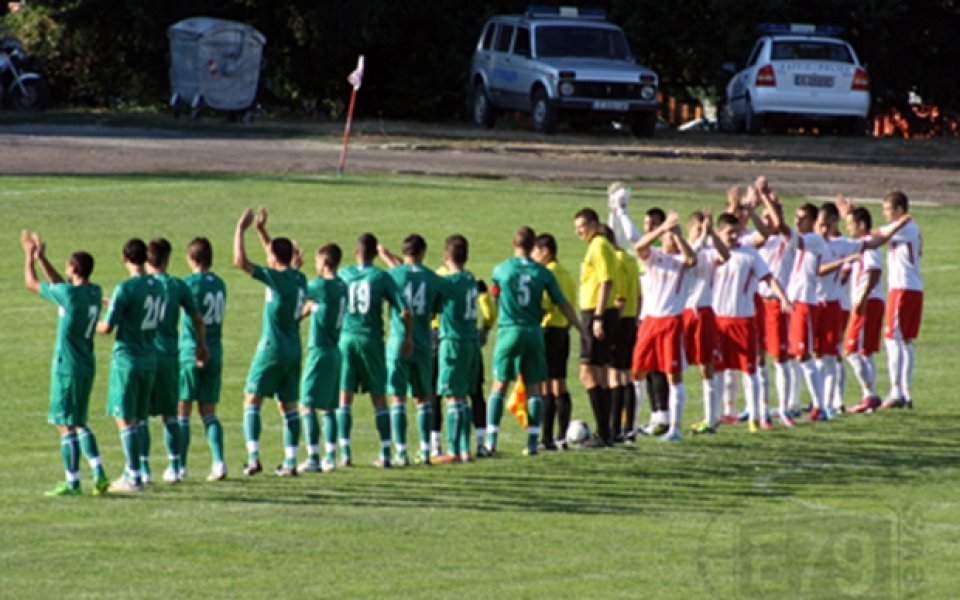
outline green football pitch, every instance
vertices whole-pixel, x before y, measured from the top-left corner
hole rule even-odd
[[[231,235],[243,207],[268,206],[270,233],[292,237],[309,251],[333,239],[350,254],[358,233],[371,230],[395,250],[406,233],[419,232],[429,241],[428,264],[440,264],[443,237],[457,231],[471,240],[470,269],[487,279],[494,264],[509,256],[512,232],[523,223],[558,236],[561,260],[575,272],[585,247],[573,236],[572,214],[584,205],[604,210],[604,186],[451,178],[372,176],[344,177],[208,175],[144,175],[138,176],[4,177],[0,195],[2,325],[0,335],[5,412],[0,422],[0,597],[353,597],[495,598],[780,597],[821,598],[954,597],[960,523],[960,420],[956,406],[958,244],[953,230],[960,218],[955,207],[922,207],[912,211],[925,236],[926,303],[914,385],[916,408],[752,434],[741,425],[723,427],[715,437],[686,437],[677,445],[643,439],[634,447],[522,457],[523,433],[507,415],[501,456],[473,464],[381,470],[367,467],[377,450],[371,408],[363,397],[357,404],[354,444],[358,467],[288,480],[265,476],[242,478],[241,386],[259,334],[263,288],[230,266]],[[84,468],[84,497],[51,499],[42,495],[62,478],[56,433],[46,422],[49,364],[57,318],[55,307],[24,290],[18,234],[23,227],[42,231],[58,269],[72,250],[86,249],[98,260],[93,278],[108,293],[123,276],[120,247],[128,237],[168,237],[176,247],[171,273],[185,276],[184,245],[195,235],[207,235],[215,246],[215,268],[228,283],[222,404],[230,479],[220,483],[204,482],[209,456],[195,415],[189,480],[177,486],[156,483],[138,497],[92,497]],[[119,475],[123,459],[115,425],[103,415],[111,339],[100,336],[90,424],[99,438],[109,475]],[[685,212],[723,201],[715,194],[638,188],[632,201],[636,216],[652,203]],[[271,410],[264,412],[263,454],[268,467],[281,461],[281,418]],[[689,371],[687,424],[701,417],[699,378]],[[592,422],[585,393],[574,380],[574,417]],[[154,472],[162,471],[163,451],[159,425],[153,423]],[[859,390],[850,377],[846,405],[857,403]],[[255,261],[263,258],[251,232],[247,248]],[[887,390],[883,354],[878,359],[881,391]],[[789,207],[803,200],[782,189]]]

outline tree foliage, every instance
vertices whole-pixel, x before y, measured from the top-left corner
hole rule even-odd
[[[6,25],[34,51],[59,100],[105,105],[117,98],[135,98],[144,103],[161,102],[169,95],[167,27],[184,18],[201,15],[240,20],[256,27],[267,36],[261,99],[294,107],[319,107],[325,112],[338,113],[348,89],[344,79],[361,53],[367,56],[367,72],[358,110],[367,115],[429,119],[455,117],[464,111],[464,86],[470,58],[484,20],[491,14],[522,11],[529,2],[478,0],[432,0],[423,3],[404,0],[169,0],[34,0],[18,13],[4,17]],[[841,24],[871,73],[874,102],[881,107],[904,103],[911,89],[928,101],[955,109],[960,107],[960,79],[953,74],[960,61],[960,46],[953,37],[960,28],[960,3],[956,0],[806,0],[604,0],[582,4],[607,8],[611,20],[624,27],[639,60],[658,71],[668,92],[682,95],[693,86],[719,96],[728,77],[720,68],[725,61],[741,62],[756,36],[756,24],[766,21]]]

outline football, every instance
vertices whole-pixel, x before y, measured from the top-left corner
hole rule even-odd
[[[575,420],[570,422],[566,432],[566,442],[572,446],[581,445],[590,438],[591,432],[587,423],[581,420]]]

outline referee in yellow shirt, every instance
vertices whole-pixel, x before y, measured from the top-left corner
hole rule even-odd
[[[541,323],[544,333],[548,379],[543,384],[544,411],[541,434],[541,447],[547,451],[566,448],[566,433],[571,417],[572,405],[566,382],[567,374],[567,364],[570,350],[569,321],[558,307],[545,292],[542,303],[545,314]],[[545,233],[535,237],[532,258],[544,266],[553,273],[565,298],[575,298],[577,291],[576,282],[568,271],[557,259],[557,244],[553,235]],[[553,427],[555,418],[558,422],[558,428],[555,436]]]
[[[614,283],[615,306],[619,309],[619,322],[615,338],[612,343],[612,370],[610,382],[611,396],[611,431],[615,442],[635,441],[636,396],[630,370],[633,350],[636,340],[640,299],[639,270],[637,259],[615,243],[614,232],[607,226],[608,238],[614,246],[617,268]]]
[[[588,335],[581,338],[580,359],[580,379],[588,393],[597,425],[597,436],[586,445],[590,447],[612,446],[613,441],[610,426],[611,412],[608,373],[612,361],[611,350],[611,340],[615,339],[619,318],[615,303],[613,281],[618,265],[613,247],[605,236],[603,226],[596,211],[590,208],[585,208],[576,213],[574,220],[575,234],[588,246],[580,271],[579,303],[582,314],[581,320]]]

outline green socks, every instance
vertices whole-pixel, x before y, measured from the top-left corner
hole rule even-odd
[[[179,473],[180,463],[180,426],[176,417],[164,417],[164,440],[168,458],[168,468],[175,473]]]
[[[433,406],[429,401],[417,405],[417,426],[421,452],[430,450],[430,437],[433,421]]]
[[[179,430],[179,438],[180,446],[179,450],[180,464],[181,468],[186,469],[187,463],[187,455],[190,443],[190,418],[186,416],[181,416],[177,418],[177,423]]]
[[[77,429],[79,444],[82,452],[87,459],[93,473],[95,479],[104,479],[106,476],[102,463],[96,437],[89,428],[84,427]]]
[[[303,432],[308,458],[311,462],[319,463],[320,423],[315,410],[311,408],[303,408],[300,414],[303,428]]]
[[[203,418],[203,423],[213,462],[219,464],[224,463],[223,440],[223,428],[216,414],[210,414]]]
[[[292,409],[284,413],[284,433],[283,437],[284,451],[284,466],[291,469],[296,467],[301,427],[300,415],[296,409]]]
[[[77,489],[79,486],[79,466],[80,446],[76,432],[72,431],[61,436],[61,452],[67,483],[71,489]]]
[[[336,416],[336,420],[339,442],[341,449],[341,462],[348,463],[352,460],[351,453],[350,435],[352,428],[352,413],[350,405],[342,405],[337,409]]]
[[[384,407],[375,409],[375,422],[379,437],[381,446],[380,451],[380,458],[385,461],[389,460],[390,450],[390,418],[389,409]]]
[[[408,425],[405,407],[405,403],[393,403],[389,409],[391,432],[392,436],[398,455],[405,453],[407,449],[407,433]]]
[[[493,451],[496,447],[501,420],[503,415],[505,394],[501,392],[491,392],[488,398],[487,405],[487,447]]]

